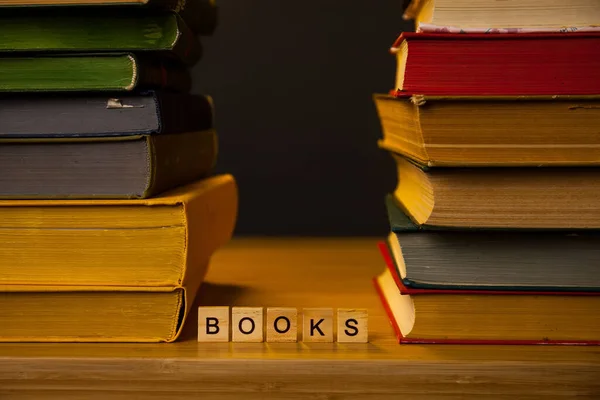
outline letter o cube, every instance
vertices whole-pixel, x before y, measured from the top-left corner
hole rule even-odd
[[[263,342],[263,307],[232,307],[232,342]]]
[[[297,308],[267,308],[266,325],[266,330],[267,342],[297,342]]]

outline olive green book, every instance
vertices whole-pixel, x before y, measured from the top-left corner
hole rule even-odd
[[[175,58],[189,66],[193,65],[201,58],[202,48],[198,39],[176,13],[134,12],[130,10],[117,12],[113,10],[101,9],[90,10],[65,8],[37,9],[16,9],[4,10],[0,15],[0,53],[16,55],[23,53],[50,53],[91,52],[95,53],[110,52],[157,53],[164,57]]]
[[[127,92],[139,89],[167,89],[182,92],[190,91],[191,81],[188,69],[183,65],[168,59],[145,57],[130,53],[115,53],[113,54],[83,54],[43,56],[35,57],[6,57],[0,58],[0,92],[46,92],[69,91],[104,91]]]
[[[67,6],[71,9],[76,8],[93,12],[99,11],[102,9],[112,10],[116,15],[129,9],[136,12],[147,11],[155,11],[159,12],[172,11],[177,12],[183,19],[188,27],[195,33],[199,35],[210,35],[215,31],[218,21],[218,8],[214,0],[0,0],[0,8],[7,9],[16,9],[23,8],[28,10],[28,12],[35,8],[43,8],[45,11],[53,8],[64,8]]]

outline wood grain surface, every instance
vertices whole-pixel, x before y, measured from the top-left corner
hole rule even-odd
[[[197,343],[197,315],[191,315],[181,341],[167,344],[0,344],[0,399],[85,399],[178,398],[188,395],[225,399],[243,397],[247,399],[395,399],[402,395],[411,399],[497,398],[502,399],[572,398],[600,398],[600,347],[516,346],[398,345],[370,279],[384,269],[374,239],[237,239],[214,256],[208,278],[197,299],[198,306],[297,307],[300,315],[302,308],[366,308],[369,316],[369,343]]]

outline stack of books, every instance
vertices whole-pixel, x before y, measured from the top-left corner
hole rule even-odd
[[[237,186],[231,175],[211,175],[217,156],[217,136],[213,124],[213,105],[210,97],[189,94],[189,68],[201,58],[200,34],[210,34],[215,26],[216,11],[209,1],[194,0],[178,3],[151,0],[147,5],[108,0],[100,7],[96,1],[48,0],[0,0],[0,153],[0,341],[55,341],[170,342],[178,337],[214,251],[230,239],[237,215]]]
[[[398,187],[385,199],[392,232],[380,248],[388,268],[374,280],[401,343],[600,344],[600,202],[600,34],[594,26],[600,25],[600,2],[583,0],[561,2],[543,1],[412,1],[407,16],[417,18],[417,33],[403,33],[392,47],[398,65],[395,88],[388,94],[374,97],[384,134],[379,146],[392,153],[398,168]]]

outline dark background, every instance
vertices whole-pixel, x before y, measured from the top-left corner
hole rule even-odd
[[[395,188],[396,176],[392,159],[375,144],[381,133],[372,97],[373,92],[385,92],[392,88],[395,72],[395,59],[387,50],[402,30],[412,30],[412,24],[402,20],[402,0],[330,0],[308,1],[278,0],[216,0],[219,7],[219,25],[212,37],[203,37],[204,58],[194,70],[194,92],[210,94],[216,105],[216,127],[221,140],[217,172],[231,172],[237,179],[240,192],[240,206],[236,234],[276,235],[386,235],[388,230],[383,200],[385,194]]]

